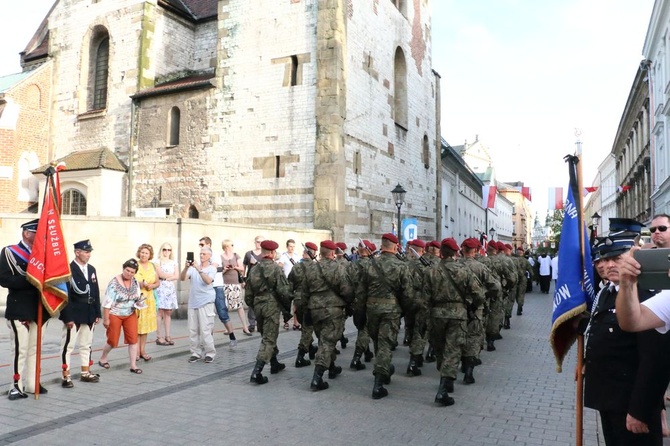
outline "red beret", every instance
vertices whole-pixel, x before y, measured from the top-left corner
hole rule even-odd
[[[342,242],[337,242],[336,244],[337,248],[341,249],[341,250],[346,252],[347,248],[347,247],[346,243]]]
[[[398,243],[398,239],[394,234],[390,233],[386,233],[382,235],[382,240],[386,239],[387,240],[391,242],[396,244]]]
[[[430,247],[434,247],[439,249],[441,246],[440,242],[435,240],[430,242],[425,246]]]
[[[313,251],[317,251],[318,249],[317,245],[315,243],[311,242],[307,242],[306,244],[305,242],[305,247],[308,249]]]
[[[279,247],[278,243],[274,241],[270,240],[264,240],[261,244],[261,248],[268,251],[273,251],[278,249]]]
[[[426,245],[427,244],[423,241],[419,239],[415,239],[408,242],[408,245],[420,247],[419,248],[425,249]]]
[[[325,248],[331,250],[335,250],[338,248],[337,247],[336,243],[330,240],[325,240],[320,242],[320,246],[323,248]]]
[[[490,248],[497,250],[498,250],[497,242],[495,241],[489,241],[487,245],[487,249]]]
[[[373,243],[367,240],[364,241],[364,242],[366,246],[370,251],[375,252],[377,249],[376,245]]]
[[[475,238],[467,238],[462,242],[462,246],[463,246],[469,249],[476,249],[480,247],[480,245],[479,241]]]
[[[513,249],[512,245],[508,244],[503,245],[505,246],[505,249],[509,250],[513,250]]]
[[[446,238],[442,240],[441,245],[441,246],[446,247],[454,251],[459,251],[459,247],[454,238]]]

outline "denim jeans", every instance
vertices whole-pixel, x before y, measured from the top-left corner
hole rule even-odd
[[[223,287],[214,287],[215,291],[215,305],[216,311],[221,322],[225,324],[230,321],[230,317],[227,308],[225,296]]]

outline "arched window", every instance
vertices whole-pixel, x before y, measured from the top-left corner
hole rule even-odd
[[[87,206],[87,202],[85,196],[81,192],[76,189],[68,189],[63,192],[61,196],[62,202],[62,215],[86,215]]]
[[[180,128],[180,110],[177,106],[173,106],[170,111],[168,121],[168,146],[176,146],[179,144]]]
[[[98,110],[106,108],[107,104],[109,61],[109,35],[106,29],[102,27],[97,27],[90,44],[89,71],[90,105],[89,110]]]
[[[407,130],[408,128],[407,92],[407,73],[405,57],[402,50],[399,46],[395,51],[394,66],[394,120],[396,124]]]
[[[391,0],[391,1],[402,14],[406,17],[407,15],[407,0]]]
[[[427,135],[424,135],[422,145],[422,160],[425,168],[428,169],[430,166],[430,158],[429,141]]]
[[[189,218],[198,219],[199,217],[199,213],[197,209],[194,205],[191,205],[188,210],[188,216]]]

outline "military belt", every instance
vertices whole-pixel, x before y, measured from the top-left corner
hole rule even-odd
[[[397,301],[395,297],[387,298],[383,298],[371,297],[367,299],[367,303],[378,304],[395,304],[398,302]]]
[[[465,308],[465,306],[462,302],[458,302],[454,301],[455,302],[441,302],[435,303],[431,306],[434,308]]]

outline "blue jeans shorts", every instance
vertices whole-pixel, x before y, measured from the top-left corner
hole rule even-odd
[[[224,291],[224,287],[214,287],[215,293],[215,305],[216,311],[220,320],[223,324],[230,322],[230,317],[227,308]]]

